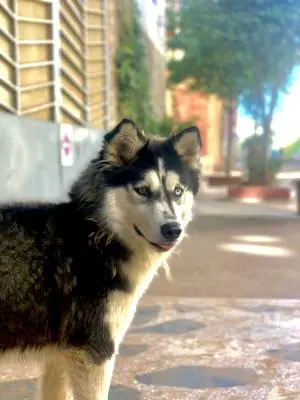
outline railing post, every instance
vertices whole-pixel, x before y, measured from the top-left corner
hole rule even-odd
[[[60,116],[61,98],[60,75],[60,0],[52,0],[52,35],[53,45],[52,49],[53,67],[53,78],[54,84],[53,88],[54,92],[54,120],[56,123],[60,123]]]

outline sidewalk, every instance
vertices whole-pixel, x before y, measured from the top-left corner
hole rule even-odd
[[[269,205],[234,203],[212,197],[208,198],[200,196],[196,206],[194,219],[189,230],[190,236],[184,242],[176,255],[172,256],[170,263],[173,281],[169,283],[160,273],[160,278],[155,280],[151,288],[151,293],[160,296],[225,297],[260,298],[300,298],[300,254],[299,250],[300,226],[300,217],[285,204]]]

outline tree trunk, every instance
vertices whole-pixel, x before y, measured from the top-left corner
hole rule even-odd
[[[227,182],[228,196],[229,196],[231,185],[231,181],[230,183],[232,170],[233,160],[233,144],[234,134],[233,130],[234,126],[234,106],[232,102],[230,102],[227,108],[228,112],[228,133],[227,150],[225,168],[225,174]]]
[[[270,102],[269,109],[267,113],[264,107],[264,109],[262,121],[263,125],[263,172],[262,183],[266,186],[269,182],[269,170],[268,166],[269,162],[269,156],[270,146],[272,142],[271,139],[271,125],[274,113],[276,107],[278,102],[279,92],[279,85],[274,85],[272,89]]]
[[[268,185],[269,181],[268,164],[269,157],[270,143],[270,138],[271,130],[270,121],[266,120],[263,125],[263,169],[262,184],[264,185]]]

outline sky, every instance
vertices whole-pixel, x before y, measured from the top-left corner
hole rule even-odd
[[[275,113],[272,126],[274,132],[276,132],[274,139],[274,143],[273,147],[276,149],[288,145],[300,137],[300,67],[295,69],[293,82],[289,89],[289,93],[283,97],[282,102]],[[240,139],[242,140],[253,133],[254,129],[254,123],[252,119],[244,113],[241,106],[238,111],[237,129],[237,133]]]

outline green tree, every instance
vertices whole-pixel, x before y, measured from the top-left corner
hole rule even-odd
[[[119,24],[119,42],[115,60],[118,91],[118,109],[119,115],[125,117],[133,119],[137,124],[147,131],[152,131],[155,126],[155,120],[149,94],[149,72],[147,66],[147,57],[141,24],[140,23],[140,11],[135,0],[128,0],[123,2],[118,2]]]
[[[299,59],[300,33],[300,0],[253,0],[249,1],[231,0],[185,0],[177,17],[171,20],[176,22],[173,36],[169,41],[169,49],[174,50],[181,50],[182,58],[172,58],[169,64],[170,72],[170,81],[175,84],[186,80],[192,89],[200,89],[209,94],[215,94],[227,101],[230,111],[232,102],[241,101],[246,110],[254,119],[257,126],[261,126],[263,130],[263,146],[265,169],[262,175],[262,183],[267,183],[267,166],[272,120],[281,95],[288,87],[293,69]]]

